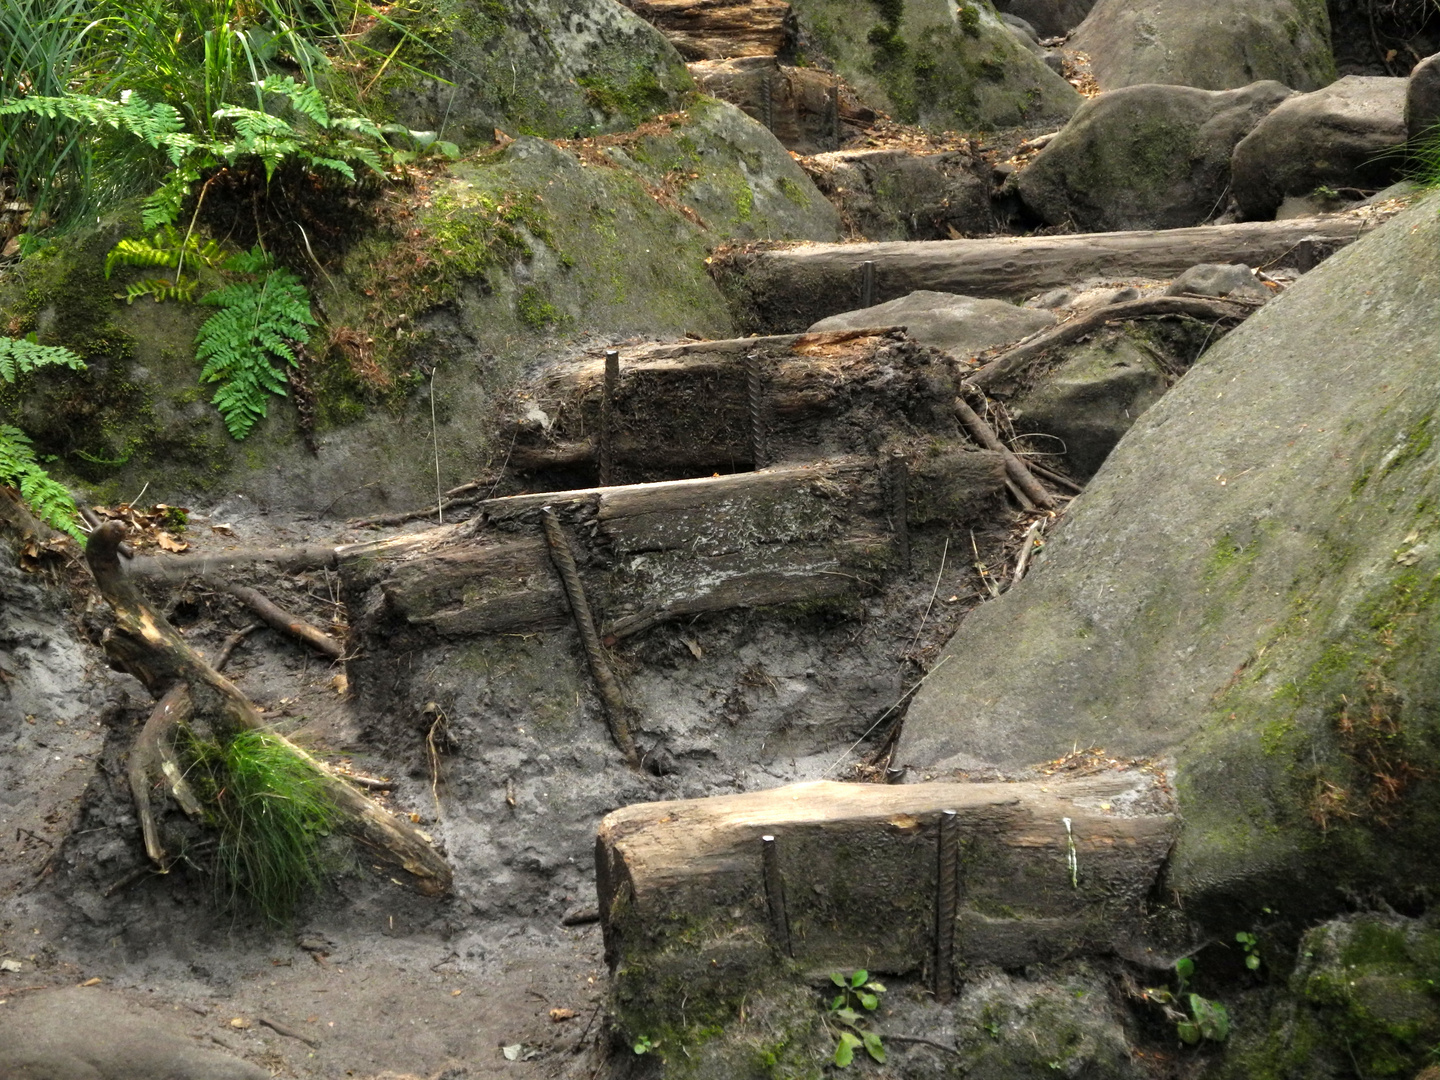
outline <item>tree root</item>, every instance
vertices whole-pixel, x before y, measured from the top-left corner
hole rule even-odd
[[[117,550],[126,533],[123,523],[109,521],[92,532],[85,553],[98,588],[115,613],[116,625],[104,635],[104,646],[113,667],[137,677],[158,700],[133,753],[129,779],[141,819],[147,854],[163,870],[167,864],[150,804],[154,790],[162,785],[181,807],[194,814],[201,810],[199,802],[189,790],[174,754],[173,738],[181,722],[206,727],[223,741],[249,729],[266,729],[258,708],[185,641],[165,619],[146,604],[135,585],[121,569]],[[325,794],[340,816],[342,828],[380,857],[407,871],[415,888],[425,895],[441,895],[452,886],[452,870],[418,830],[380,807],[317,758],[272,732],[275,742],[315,770]]]

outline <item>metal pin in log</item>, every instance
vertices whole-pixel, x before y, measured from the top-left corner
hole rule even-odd
[[[614,401],[619,381],[619,351],[608,349],[605,353],[605,364],[602,391],[599,442],[599,486],[610,486],[613,482],[613,429]]]
[[[874,261],[868,260],[862,262],[860,269],[860,308],[868,308],[875,305],[876,276],[876,266]]]
[[[765,387],[760,359],[753,352],[746,357],[747,400],[750,426],[750,446],[754,470],[758,471],[767,464],[768,450],[766,443],[765,418]]]
[[[897,563],[901,570],[908,573],[911,568],[911,556],[908,532],[908,464],[903,451],[892,451],[886,463],[890,501],[890,513],[895,544]]]
[[[940,814],[937,832],[937,867],[935,909],[934,993],[938,1001],[949,1002],[953,992],[953,958],[956,911],[958,898],[958,816],[955,810],[945,810]]]
[[[775,836],[766,834],[762,838],[762,875],[773,943],[788,956],[793,956],[783,883],[778,860],[778,848]]]

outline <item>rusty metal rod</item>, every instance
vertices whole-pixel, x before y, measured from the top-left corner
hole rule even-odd
[[[911,568],[911,555],[908,531],[908,466],[904,452],[896,450],[892,452],[887,462],[888,485],[890,498],[890,514],[898,564],[903,572],[909,572]]]
[[[543,527],[550,555],[560,577],[595,681],[606,713],[608,726],[613,740],[631,767],[639,768],[639,758],[628,726],[627,711],[621,691],[602,648],[570,544],[557,517],[549,507],[541,509]]]
[[[599,442],[599,486],[611,486],[613,482],[614,399],[618,388],[620,372],[619,363],[619,351],[608,349],[605,353],[605,364],[602,392]]]
[[[746,359],[747,396],[750,426],[750,439],[753,467],[757,472],[768,463],[768,452],[765,425],[765,387],[760,358],[755,354],[749,354]]]
[[[953,993],[953,961],[955,924],[958,895],[958,816],[955,810],[944,810],[939,817],[937,839],[937,876],[936,880],[934,990],[937,1000],[943,1003],[949,1001]]]
[[[794,957],[788,922],[783,880],[779,866],[777,841],[774,835],[761,836],[762,844],[762,871],[765,894],[773,938],[776,946],[788,956]]]

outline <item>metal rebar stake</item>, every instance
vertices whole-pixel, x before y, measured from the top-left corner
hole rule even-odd
[[[753,468],[757,471],[763,468],[767,462],[768,453],[766,439],[764,408],[765,404],[765,388],[760,359],[756,354],[749,354],[746,359],[747,398],[750,428],[750,445],[752,456]]]
[[[955,810],[944,810],[939,817],[937,839],[937,866],[935,920],[934,994],[940,1002],[949,1002],[953,993],[953,961],[955,922],[958,896],[958,816]]]
[[[773,939],[776,946],[788,956],[793,956],[783,884],[778,858],[778,846],[774,835],[763,835],[762,839],[762,870],[765,895]]]
[[[897,561],[902,571],[908,573],[911,568],[911,556],[908,532],[908,464],[903,451],[892,451],[887,463],[888,483],[890,502],[890,513],[895,543]]]
[[[613,482],[613,425],[614,401],[619,381],[619,351],[608,349],[605,353],[605,364],[602,391],[599,442],[599,486],[610,486]]]
[[[868,308],[875,305],[876,269],[874,261],[868,260],[861,263],[860,308]]]

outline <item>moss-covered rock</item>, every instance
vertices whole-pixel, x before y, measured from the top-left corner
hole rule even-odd
[[[1432,1059],[1432,1049],[1440,1038],[1440,995],[1435,974],[1440,968],[1440,932],[1430,922],[1391,915],[1362,914],[1325,922],[1306,932],[1299,947],[1298,961],[1284,993],[1252,1023],[1243,1013],[1232,1046],[1207,1074],[1215,1080],[1326,1080],[1357,1075],[1376,1078],[1411,1077]]]
[[[396,227],[364,233],[350,249],[341,270],[329,272],[317,297],[328,325],[312,339],[317,424],[314,453],[307,451],[292,402],[275,398],[269,415],[242,444],[229,437],[198,378],[193,335],[210,310],[174,302],[125,304],[112,296],[124,281],[103,279],[104,256],[119,238],[138,233],[138,221],[123,216],[27,259],[0,281],[0,325],[75,349],[90,365],[88,372],[38,375],[0,398],[0,408],[30,431],[64,478],[94,484],[99,498],[126,498],[149,482],[148,496],[175,503],[218,488],[248,494],[264,504],[355,514],[373,506],[415,506],[434,494],[436,442],[444,487],[472,478],[490,458],[496,412],[522,366],[541,348],[561,348],[583,336],[727,336],[732,330],[721,294],[705,273],[704,257],[716,238],[658,199],[637,176],[617,167],[584,167],[574,155],[538,139],[520,139],[502,151],[455,165],[431,180],[427,193],[394,192]],[[431,427],[432,369],[436,428]]]
[[[817,47],[861,97],[904,121],[935,130],[981,130],[1064,121],[1079,107],[1081,99],[1072,87],[1047,67],[1003,23],[987,0],[955,4],[945,0],[795,0],[793,5],[805,38]]]
[[[1330,46],[1330,18],[1325,0],[1217,0],[1201,5],[1179,0],[1098,0],[1066,45],[1090,56],[1092,72],[1103,91],[1143,84],[1176,84],[1211,90],[1239,88],[1260,80],[1275,80],[1295,90],[1310,91],[1325,85],[1337,76]]]
[[[693,84],[680,56],[658,31],[614,0],[410,0],[389,9],[389,20],[370,33],[368,45],[390,58],[377,74],[374,95],[407,127],[441,132],[442,137],[466,146],[489,144],[497,127],[512,135],[564,137],[630,128],[658,113],[678,109]]]
[[[1119,443],[1020,587],[971,614],[946,651],[965,660],[937,672],[915,698],[895,759],[932,772],[984,763],[1014,766],[1051,759],[1081,743],[1123,754],[1174,754],[1184,824],[1168,880],[1193,916],[1208,919],[1270,904],[1296,914],[1334,912],[1347,888],[1406,894],[1440,883],[1440,814],[1433,766],[1440,742],[1440,461],[1435,445],[1436,359],[1440,352],[1437,197],[1430,198],[1323,264],[1214,347]]]
[[[1259,82],[1233,91],[1208,91],[1180,86],[1128,87],[1091,98],[1015,180],[1023,201],[1047,223],[1097,231],[1188,227],[1199,224],[1225,210],[1234,146],[1293,92],[1276,82]]]
[[[699,99],[664,131],[643,134],[606,150],[612,160],[640,175],[649,184],[663,186],[678,201],[691,209],[715,238],[837,240],[843,232],[839,214],[769,130],[732,105],[715,99]]]

